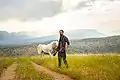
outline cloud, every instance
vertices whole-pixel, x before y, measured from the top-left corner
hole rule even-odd
[[[102,1],[95,1],[93,5],[92,3],[92,6],[85,7],[82,9],[77,9],[60,13],[60,14],[50,17],[45,17],[44,15],[44,19],[42,16],[42,20],[38,20],[30,21],[31,18],[32,19],[39,19],[39,17],[37,17],[41,15],[36,16],[38,15],[37,14],[33,16],[28,16],[31,15],[28,13],[29,15],[25,15],[25,11],[21,12],[23,15],[21,15],[17,16],[17,19],[25,18],[26,19],[30,19],[27,21],[23,22],[15,19],[11,19],[7,21],[4,21],[0,23],[0,30],[3,30],[11,32],[28,31],[32,31],[39,32],[40,35],[49,34],[51,32],[56,32],[60,29],[64,29],[65,31],[73,29],[96,29],[101,32],[106,34],[107,33],[110,31],[120,29],[120,1],[116,1],[118,0],[114,1],[110,1],[106,2]],[[32,3],[31,2],[32,0],[28,0],[30,1],[30,3],[26,3],[29,4],[34,4]],[[30,10],[35,10],[31,8],[30,8]],[[22,4],[26,6],[28,5],[24,4]],[[77,2],[73,3],[76,4]],[[22,7],[17,6],[20,8]],[[20,10],[19,8],[18,12]],[[33,3],[36,4],[38,3]],[[60,9],[58,12],[59,13]],[[47,2],[49,2],[48,0]],[[8,5],[7,3],[6,5]],[[4,4],[3,6],[5,6]],[[27,16],[29,17],[26,17]]]
[[[54,16],[54,15],[59,13],[60,11],[61,13],[61,6],[59,2],[58,1],[48,0],[0,0],[0,20],[16,19],[21,20],[32,20],[37,19],[37,20],[42,18],[45,17],[49,17]]]

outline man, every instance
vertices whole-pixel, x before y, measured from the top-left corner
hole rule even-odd
[[[61,61],[63,58],[63,61],[66,66],[66,68],[68,68],[68,64],[66,58],[66,53],[67,49],[70,44],[69,40],[68,39],[64,34],[64,31],[62,30],[59,31],[60,36],[58,45],[57,49],[58,53],[58,67],[61,68]],[[55,54],[54,55],[55,57]]]

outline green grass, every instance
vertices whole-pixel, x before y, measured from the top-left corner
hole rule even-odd
[[[53,59],[47,58],[40,59],[37,57],[36,59],[34,56],[33,61],[36,63],[52,70],[57,72],[62,73],[69,76],[70,77],[76,80],[120,80],[120,56],[118,55],[84,55],[86,56],[82,55],[83,56],[73,55],[75,56],[69,55],[71,56],[67,56],[67,60],[68,60],[69,67],[68,69],[64,68],[64,65],[61,70],[57,66],[58,62],[57,64],[57,57],[51,58]]]
[[[6,68],[7,70],[8,65],[9,67],[14,61],[15,63],[15,59],[14,58],[6,57],[0,60],[0,77],[1,75]]]
[[[19,80],[52,80],[50,77],[45,74],[44,74],[41,72],[39,72],[36,70],[35,69],[31,63],[29,58],[27,57],[22,57],[18,58],[18,65],[15,71],[16,71],[16,79]]]

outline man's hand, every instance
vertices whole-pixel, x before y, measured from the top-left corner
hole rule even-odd
[[[57,52],[56,50],[53,54],[54,57],[57,53]]]
[[[57,54],[55,53],[52,55],[55,56]]]

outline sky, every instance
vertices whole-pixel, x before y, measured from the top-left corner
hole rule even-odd
[[[0,30],[11,32],[29,31],[29,32],[33,31],[35,35],[46,35],[58,32],[60,30],[58,29],[63,29],[66,31],[72,30],[75,29],[95,29],[102,33],[107,34],[108,34],[113,31],[120,30],[120,1],[118,0],[96,0],[98,1],[92,0],[0,0]]]

